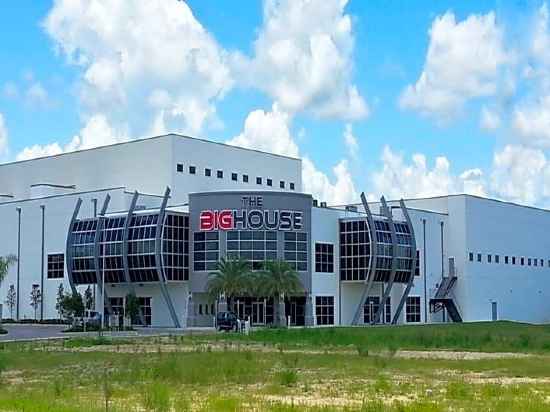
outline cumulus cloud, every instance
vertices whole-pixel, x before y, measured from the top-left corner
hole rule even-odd
[[[490,109],[484,105],[481,110],[480,126],[483,130],[490,131],[494,131],[500,127],[501,121],[499,114],[494,110]]]
[[[447,121],[459,113],[468,99],[495,95],[502,70],[505,64],[510,62],[512,58],[504,46],[502,29],[496,23],[495,14],[491,12],[485,15],[470,15],[466,20],[458,22],[451,11],[435,19],[429,32],[430,41],[423,71],[415,84],[407,86],[400,97],[399,103],[401,108],[414,110],[442,121]]]
[[[457,193],[466,193],[480,195],[485,195],[482,171],[478,169],[467,170],[459,176],[452,175],[451,165],[448,159],[442,156],[436,158],[433,167],[428,167],[426,156],[422,154],[414,154],[409,164],[402,154],[393,152],[390,147],[385,146],[381,157],[382,165],[381,170],[373,173],[372,178],[373,187],[376,195],[385,195],[390,198],[398,198],[403,197],[407,198],[436,196]]]
[[[289,128],[290,118],[288,114],[280,110],[277,104],[273,104],[272,111],[256,110],[250,112],[245,121],[243,132],[227,142],[228,144],[265,151],[287,156],[298,157],[298,148],[291,135]]]
[[[4,117],[2,113],[0,113],[0,157],[4,156],[7,152],[8,148],[8,132]]]
[[[540,150],[517,145],[507,145],[501,150],[494,153],[493,168],[491,176],[491,186],[493,191],[499,196],[505,199],[517,202],[529,204],[536,204],[542,202],[548,203],[546,198],[550,195],[550,165],[544,153]]]
[[[198,134],[210,124],[218,122],[215,105],[234,84],[226,60],[227,54],[197,20],[185,2],[170,0],[147,2],[136,0],[98,0],[91,2],[84,0],[57,0],[44,22],[44,29],[53,40],[58,51],[65,56],[70,63],[81,68],[79,100],[86,119],[90,119],[80,134],[86,134],[86,127],[94,123],[94,119],[101,119],[103,129],[126,129],[129,135],[136,137],[148,134],[153,130],[166,130],[185,133]],[[92,146],[106,143],[105,137],[109,133],[103,133],[96,139],[91,135],[83,139],[83,145]]]
[[[332,170],[334,176],[332,180],[325,174],[317,169],[314,164],[309,158],[305,157],[302,161],[302,177],[305,193],[311,193],[313,197],[322,201],[326,201],[330,204],[339,205],[358,202],[359,196],[354,184],[351,174],[349,170],[348,163],[345,159],[341,160]]]
[[[307,111],[319,117],[330,118],[338,118],[352,120],[366,117],[368,113],[368,106],[351,80],[352,72],[352,57],[354,42],[351,19],[344,10],[348,0],[267,0],[264,2],[263,23],[254,45],[254,56],[250,58],[240,55],[235,55],[234,64],[236,70],[243,73],[240,77],[251,86],[264,91],[280,104],[281,109],[290,113]]]
[[[353,135],[352,124],[346,124],[343,137],[344,137],[344,142],[348,152],[349,157],[353,159],[358,159],[359,144],[357,138]]]

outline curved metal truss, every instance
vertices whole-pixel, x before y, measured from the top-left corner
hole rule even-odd
[[[189,219],[187,214],[166,211],[171,189],[167,188],[159,210],[143,212],[136,210],[139,194],[135,191],[127,214],[106,215],[110,197],[106,197],[100,214],[95,218],[78,219],[82,199],[78,200],[72,217],[67,236],[66,256],[68,278],[73,292],[77,291],[76,286],[84,284],[97,284],[101,290],[103,277],[106,284],[126,284],[129,293],[135,293],[134,283],[158,283],[176,328],[181,326],[166,284],[170,281],[187,281],[189,277]],[[103,293],[107,309],[112,313],[106,289]]]
[[[395,221],[384,197],[381,198],[381,215],[373,215],[363,192],[361,198],[366,215],[366,219],[347,219],[340,223],[341,231],[349,226],[355,227],[357,221],[357,231],[367,232],[357,234],[351,229],[352,233],[341,233],[341,281],[362,281],[365,285],[361,295],[359,303],[352,320],[352,324],[359,324],[364,306],[375,283],[382,283],[383,291],[381,300],[374,315],[371,319],[372,324],[379,322],[386,301],[395,283],[406,284],[405,292],[401,298],[392,322],[397,322],[412,285],[416,266],[416,244],[413,226],[404,202],[400,201],[400,207],[405,221]],[[367,236],[369,255],[357,258],[357,253],[364,253],[365,244],[357,245],[356,240],[362,241]],[[368,260],[367,266],[363,263]],[[360,263],[355,265],[356,260]]]

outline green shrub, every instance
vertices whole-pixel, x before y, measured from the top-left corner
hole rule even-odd
[[[154,382],[145,386],[143,392],[143,405],[147,410],[157,412],[166,412],[170,410],[170,395],[169,390],[166,383]]]
[[[298,379],[298,375],[296,371],[291,369],[286,369],[282,371],[281,371],[276,374],[276,378],[279,384],[283,386],[287,386],[288,387],[293,386],[297,383]]]

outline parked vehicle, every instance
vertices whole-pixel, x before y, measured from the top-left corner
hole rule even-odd
[[[225,312],[218,312],[216,318],[216,322],[217,330],[231,331],[232,330],[237,331],[238,327],[238,316],[233,312],[227,311]]]

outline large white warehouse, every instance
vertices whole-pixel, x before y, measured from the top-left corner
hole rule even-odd
[[[256,270],[267,260],[285,259],[298,271],[305,292],[285,298],[285,312],[293,325],[357,325],[477,321],[503,319],[537,323],[550,322],[550,237],[550,211],[466,195],[456,195],[422,199],[391,200],[368,204],[363,196],[356,204],[333,207],[302,192],[301,160],[173,134],[32,160],[0,165],[0,256],[16,255],[18,259],[0,288],[0,302],[6,301],[9,289],[16,291],[16,305],[4,306],[3,318],[34,319],[36,310],[29,304],[32,288],[39,289],[44,296],[35,316],[41,320],[57,318],[56,301],[59,286],[81,292],[91,286],[99,309],[103,300],[107,315],[122,313],[127,293],[137,294],[141,307],[141,322],[149,326],[179,327],[212,325],[217,305],[206,292],[206,281],[222,256],[246,258]],[[273,322],[273,302],[270,298],[244,296],[233,300],[231,309],[257,326]]]

